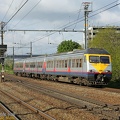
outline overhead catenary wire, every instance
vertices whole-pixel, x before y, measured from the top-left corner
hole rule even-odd
[[[28,1],[29,0],[25,0],[27,1],[17,10],[14,14],[5,24],[6,26],[16,15],[23,7]]]
[[[90,18],[96,15],[106,11],[119,5],[120,5],[120,3],[118,3],[110,7],[100,11],[94,14],[89,16],[88,18]],[[73,23],[72,23],[64,28],[62,29],[64,29],[73,25],[80,22],[84,21],[84,19],[82,16],[83,19],[81,19],[77,21],[76,21]],[[44,36],[37,40],[36,40],[32,42],[36,42],[40,40],[53,34],[57,32],[54,32],[49,34],[45,36]]]
[[[22,19],[16,24],[15,24],[13,28],[17,26],[25,17],[31,13],[31,11],[43,0],[39,0],[30,10],[26,15],[22,17]]]
[[[3,22],[10,9],[14,1],[15,0],[12,0],[12,1],[5,15],[2,20]]]
[[[120,3],[116,3],[118,0],[113,2],[99,9],[98,9],[92,13],[96,13],[89,16],[90,19],[92,17],[96,15],[101,13],[113,8],[119,5]],[[63,29],[67,28],[67,27],[74,25],[74,24],[84,21],[83,17],[82,17],[78,20],[71,22],[68,24],[64,26],[60,27],[61,28],[64,27]],[[53,33],[47,34],[44,36],[36,40],[32,41],[32,43],[36,42],[57,32],[53,32]],[[116,3],[114,6],[113,3]],[[110,5],[112,5],[111,7]],[[105,8],[104,10],[103,8]],[[109,7],[110,6],[110,7]],[[107,7],[107,8],[106,8]],[[103,9],[103,10],[102,9]],[[98,12],[97,12],[98,11]]]
[[[117,3],[118,4],[113,5],[103,10],[101,10],[102,8],[105,8],[105,7],[102,7],[101,9],[95,11],[92,13],[91,14],[93,14],[93,15],[88,16],[88,18],[90,18],[99,14],[113,8],[117,6],[120,5],[120,3]],[[84,21],[84,16],[80,18],[79,20],[76,20],[72,22],[70,24],[66,24],[64,28],[67,28],[74,25],[77,23]],[[114,3],[109,4],[110,5]],[[98,11],[97,13],[95,12]],[[95,13],[94,15],[93,13]],[[115,2],[114,2],[115,3]],[[107,6],[108,6],[108,5]]]
[[[81,4],[78,14],[76,21],[77,20],[78,20],[80,16],[82,5],[83,4]],[[77,22],[74,27],[74,30],[76,28],[77,24]],[[83,1],[84,0],[82,0],[82,1]]]

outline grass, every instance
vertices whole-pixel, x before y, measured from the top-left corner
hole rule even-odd
[[[5,72],[9,74],[13,74],[14,73],[13,70],[5,70]]]

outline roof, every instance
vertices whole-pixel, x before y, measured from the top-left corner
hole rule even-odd
[[[97,48],[87,48],[89,49],[85,49],[87,50],[83,53],[88,54],[105,54],[109,55],[109,54],[105,49]]]

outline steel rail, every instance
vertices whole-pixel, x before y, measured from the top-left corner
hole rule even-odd
[[[64,101],[66,101],[72,104],[74,104],[79,107],[85,109],[86,109],[92,112],[92,111],[98,113],[116,120],[120,120],[119,118],[120,116],[116,115],[115,115],[117,111],[117,115],[119,113],[120,109],[120,105],[118,106],[109,105],[109,104],[98,101],[93,100],[88,98],[86,98],[82,96],[80,96],[72,95],[66,92],[63,93],[63,92],[56,90],[46,87],[44,87],[40,85],[38,87],[35,83],[34,85],[24,81],[25,82],[19,82],[19,84],[21,84],[32,89],[39,91],[43,93],[51,96],[55,98],[60,99]]]
[[[32,89],[36,90],[45,94],[61,100],[66,101],[77,106],[77,107],[88,110],[93,113],[101,114],[108,117],[116,120],[120,120],[120,105],[110,105],[110,104],[98,101],[88,98],[84,97],[80,95],[79,96],[77,95],[73,95],[66,92],[64,92],[50,88],[40,85],[38,86],[37,84],[33,84],[32,82],[32,85],[28,82],[21,80],[17,80],[19,79],[13,78],[16,79],[11,81],[15,81],[18,82],[18,83],[30,88],[31,89]],[[90,103],[91,105],[88,104]],[[96,106],[98,107],[93,107]],[[69,97],[66,97],[67,96]]]
[[[4,112],[5,110],[5,114],[6,112],[8,116],[15,118],[15,120],[20,120],[16,115],[11,112],[12,111],[8,109],[3,103],[3,102],[0,101],[0,106],[3,110]]]
[[[44,118],[48,120],[55,120],[55,119],[47,114],[46,114],[38,109],[37,109],[34,107],[28,104],[14,96],[2,90],[0,90],[0,91],[10,97],[18,102],[28,108],[34,112],[38,114]]]

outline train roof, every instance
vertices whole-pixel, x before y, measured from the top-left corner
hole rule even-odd
[[[53,56],[66,55],[78,53],[85,54],[105,54],[109,55],[109,54],[105,49],[97,48],[90,48],[82,50],[77,49],[70,52],[61,53],[57,54],[58,53],[55,54],[51,54],[46,56]]]
[[[109,54],[105,49],[97,48],[89,48],[85,50],[84,53],[85,54],[105,54],[109,55]]]
[[[64,56],[64,55],[66,56],[66,55],[74,55],[76,53],[76,54],[105,54],[105,55],[109,55],[109,53],[105,49],[101,49],[101,48],[88,48],[89,49],[79,50],[77,49],[77,50],[74,50],[70,52],[65,52],[65,53],[55,53],[55,54],[41,55],[37,57],[32,57],[32,58],[22,59],[22,60],[18,60],[18,61],[21,61],[21,62],[25,60],[28,60],[29,61],[30,60],[42,59],[46,57],[52,57],[52,56],[56,56],[57,57],[58,56],[59,57],[59,56]],[[16,61],[17,61],[17,60]]]

